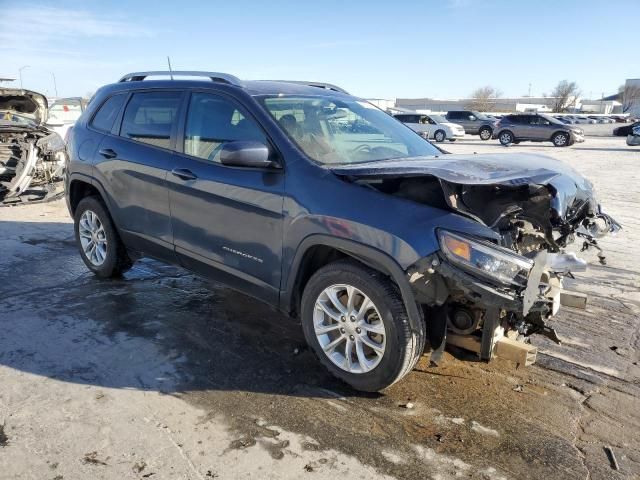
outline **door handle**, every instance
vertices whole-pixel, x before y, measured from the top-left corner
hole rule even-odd
[[[183,180],[194,180],[198,178],[195,174],[188,169],[176,168],[171,171],[173,175]]]
[[[99,154],[108,159],[115,158],[117,155],[117,153],[113,150],[109,148],[105,149],[103,149],[99,150]]]

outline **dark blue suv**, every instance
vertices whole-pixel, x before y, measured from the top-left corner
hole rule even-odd
[[[490,359],[503,332],[553,334],[544,322],[557,310],[561,277],[584,263],[562,250],[578,231],[593,245],[597,236],[617,226],[595,203],[590,183],[564,164],[545,157],[522,155],[447,155],[388,114],[332,85],[312,82],[242,81],[232,75],[209,72],[147,72],[128,74],[117,83],[100,88],[73,129],[68,142],[69,163],[66,170],[66,196],[80,253],[88,268],[102,279],[123,274],[141,255],[182,266],[270,304],[300,319],[308,344],[331,373],[358,389],[375,392],[392,384],[412,370],[429,337],[433,362],[437,364],[447,340],[474,346],[482,359]]]

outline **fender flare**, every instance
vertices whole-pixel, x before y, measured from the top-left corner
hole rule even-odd
[[[289,314],[292,310],[294,299],[293,293],[300,269],[301,263],[306,252],[312,247],[321,245],[334,248],[360,261],[366,265],[387,275],[395,282],[399,289],[409,318],[410,325],[413,331],[418,331],[422,329],[421,323],[422,317],[418,309],[414,294],[405,273],[396,261],[386,253],[374,247],[351,240],[324,234],[312,234],[304,239],[298,247],[292,261],[287,277],[286,289],[281,292],[280,301],[280,308]]]

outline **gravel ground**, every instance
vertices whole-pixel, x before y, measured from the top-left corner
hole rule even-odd
[[[640,478],[640,380],[638,327],[640,316],[640,257],[634,249],[640,240],[640,169],[640,150],[627,147],[623,138],[593,138],[564,150],[545,144],[522,144],[508,148],[471,138],[445,145],[452,153],[530,151],[562,158],[594,181],[606,210],[623,224],[625,232],[602,242],[609,265],[601,267],[590,254],[590,271],[577,276],[570,288],[590,294],[587,310],[564,309],[554,323],[564,343],[560,347],[539,337],[534,340],[541,351],[536,366],[518,369],[503,359],[483,364],[459,352],[445,355],[444,366],[432,370],[425,355],[410,375],[380,395],[360,395],[328,377],[306,348],[298,325],[260,304],[218,285],[209,284],[183,270],[143,259],[121,280],[99,281],[87,272],[75,249],[70,220],[62,202],[0,209],[0,479],[85,479],[334,478],[341,475],[347,478],[608,479]],[[604,447],[611,447],[621,470],[613,469]]]

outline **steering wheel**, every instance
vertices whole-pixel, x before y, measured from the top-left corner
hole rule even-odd
[[[366,144],[362,144],[356,147],[351,150],[352,153],[361,153],[359,152],[366,153],[370,153],[372,150],[370,146]]]

